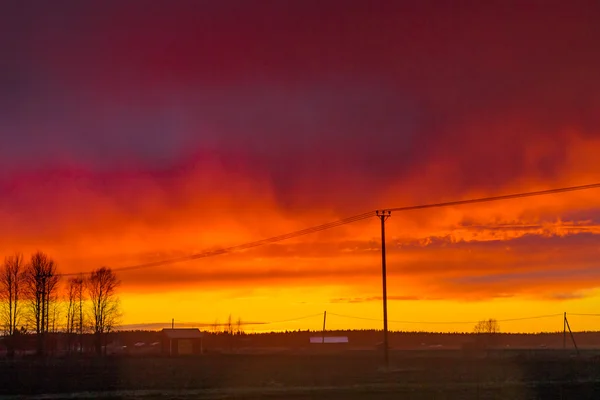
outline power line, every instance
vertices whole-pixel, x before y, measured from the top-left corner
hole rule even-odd
[[[536,316],[531,317],[515,318],[499,320],[496,321],[500,322],[509,322],[516,321],[529,320],[547,318],[560,316],[564,315],[562,313],[558,313],[556,314],[552,314]]]
[[[410,324],[422,324],[441,325],[452,324],[456,325],[465,324],[475,324],[481,321],[419,321],[397,320],[389,320],[389,322],[397,323]],[[498,322],[507,322],[529,320],[540,319],[545,318],[556,317],[564,314],[559,313],[553,314],[534,316],[515,318],[495,320]],[[363,317],[353,316],[334,313],[328,313],[331,315],[347,318],[353,319],[366,320],[381,322],[382,319]]]
[[[595,183],[593,184],[575,186],[545,190],[540,191],[526,192],[504,195],[471,199],[421,205],[401,207],[385,209],[388,211],[397,212],[432,208],[436,208],[462,205],[497,201],[521,198],[532,197],[568,192],[579,191],[600,188],[600,183]]]
[[[313,314],[302,317],[295,318],[283,320],[274,321],[270,322],[259,323],[257,324],[263,325],[280,324],[278,323],[292,322],[300,320],[308,319],[309,318],[321,317],[323,316],[322,312],[317,314]]]
[[[600,317],[600,314],[596,314],[580,313],[568,313],[569,316],[587,316],[596,317]]]
[[[331,315],[345,318],[361,320],[366,320],[380,322],[382,321],[382,319],[365,317],[353,316],[346,315],[334,313],[331,313],[330,311],[329,315]],[[395,321],[390,321],[393,322],[397,322]]]
[[[244,250],[269,244],[330,229],[366,219],[375,215],[375,211],[373,211],[346,218],[336,221],[304,229],[256,241],[214,250],[207,251],[187,256],[130,266],[117,268],[112,269],[117,272],[143,269],[198,259],[216,256],[233,252],[234,251]],[[62,276],[77,276],[82,273],[70,273],[68,274],[62,274]]]
[[[328,223],[311,227],[296,231],[260,240],[214,250],[207,251],[182,257],[147,263],[123,267],[112,269],[117,272],[143,269],[198,259],[211,257],[229,253],[236,251],[245,250],[290,239],[326,230],[367,219],[376,215],[376,211],[374,210]],[[438,203],[434,203],[401,207],[391,208],[386,209],[386,211],[400,212],[406,211],[464,205],[513,199],[539,196],[600,188],[600,183],[559,188],[540,191],[526,192],[497,196],[470,199]],[[77,276],[82,273],[70,273],[60,275],[64,276]]]
[[[250,321],[246,322],[242,320],[240,324],[246,326],[251,325],[269,325],[290,322],[298,321],[310,318],[322,317],[323,313],[318,313],[289,319],[272,321],[268,322],[256,322]],[[224,327],[229,325],[229,322],[215,323],[189,322],[178,322],[177,325],[179,326],[194,327],[213,327],[217,326]],[[171,326],[171,323],[163,322],[155,322],[151,323],[128,324],[121,327],[129,328],[141,326],[149,328],[166,328]],[[232,322],[231,325],[236,325],[238,322]]]

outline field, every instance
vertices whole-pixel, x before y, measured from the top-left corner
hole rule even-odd
[[[372,351],[350,351],[330,354],[266,354],[260,355],[218,354],[195,357],[168,358],[164,357],[110,357],[102,359],[72,359],[22,360],[0,363],[0,397],[42,396],[46,399],[77,397],[100,398],[136,398],[155,399],[162,398],[311,399],[386,399],[396,398],[415,399],[585,399],[600,398],[600,363],[595,355],[585,353],[578,357],[557,352],[535,353],[512,353],[481,358],[466,357],[460,352],[392,352],[390,370],[382,369],[381,353]]]

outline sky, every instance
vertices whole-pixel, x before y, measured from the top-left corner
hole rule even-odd
[[[600,182],[600,51],[600,5],[594,1],[521,1],[517,2],[373,1],[130,1],[81,2],[60,0],[52,2],[7,1],[0,16],[0,256],[43,250],[55,259],[62,273],[76,273],[104,266],[116,268],[179,257],[266,238],[376,209],[507,194]],[[596,313],[600,304],[599,189],[551,196],[393,214],[387,222],[389,319],[391,330],[472,330],[475,320],[497,318],[503,331],[562,330],[562,313]],[[227,316],[272,324],[247,326],[249,330],[321,329],[323,311],[328,311],[328,328],[381,328],[381,265],[379,220],[375,217],[342,227],[241,252],[151,268],[120,272],[123,324],[226,321]],[[600,318],[573,316],[573,329],[600,329]],[[514,321],[503,320],[547,315],[552,317]]]

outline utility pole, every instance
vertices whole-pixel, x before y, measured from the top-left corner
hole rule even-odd
[[[324,343],[325,339],[326,320],[326,311],[324,311],[323,329],[322,334],[322,343]]]
[[[376,213],[381,222],[381,238],[382,260],[382,272],[383,304],[383,311],[384,325],[383,329],[384,333],[384,353],[385,367],[389,369],[389,356],[388,333],[387,306],[387,283],[386,260],[385,231],[385,221],[391,216],[391,211],[385,210],[377,210]]]
[[[579,354],[579,350],[575,340],[574,336],[567,318],[566,317],[566,312],[565,314],[565,321],[567,328],[568,329],[575,349],[577,353],[578,356]]]
[[[563,327],[563,350],[566,350],[566,337],[567,323],[567,319],[566,312],[564,312]]]

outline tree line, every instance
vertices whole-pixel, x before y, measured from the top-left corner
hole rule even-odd
[[[37,354],[44,355],[47,334],[57,332],[67,333],[69,352],[76,344],[73,339],[79,334],[79,349],[81,349],[81,338],[84,333],[94,333],[94,346],[97,353],[101,354],[103,336],[114,328],[118,323],[120,315],[119,300],[117,292],[120,282],[115,273],[110,268],[100,267],[89,273],[70,277],[65,281],[59,272],[56,262],[45,253],[37,251],[27,260],[19,253],[6,257],[0,269],[0,326],[5,336],[12,337],[25,334],[36,334]],[[9,352],[15,352],[9,347]]]

